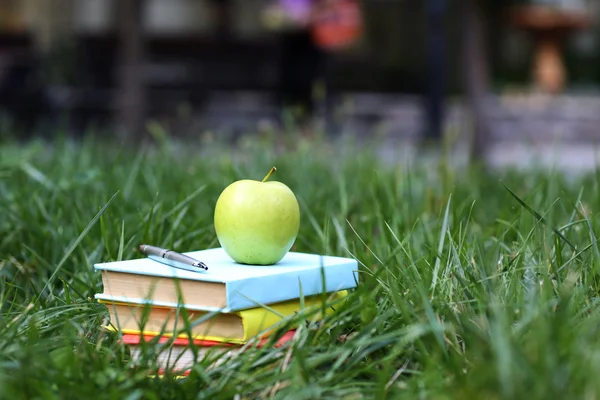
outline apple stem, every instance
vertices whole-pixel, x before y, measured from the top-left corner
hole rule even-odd
[[[266,182],[275,171],[276,173],[276,168],[274,165],[270,170],[268,174],[266,175],[262,181],[262,182]]]

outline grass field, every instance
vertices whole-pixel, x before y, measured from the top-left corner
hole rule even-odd
[[[384,164],[363,145],[359,151],[314,141],[295,141],[287,138],[276,153],[272,139],[245,141],[234,152],[217,144],[179,145],[165,141],[160,146],[126,150],[93,140],[0,145],[0,399],[111,399],[206,398],[350,399],[373,398],[451,399],[594,399],[600,397],[600,321],[598,297],[600,286],[600,255],[596,235],[599,229],[600,174],[568,178],[553,172],[485,172],[481,170],[452,170],[439,163],[405,165],[400,159],[397,165]],[[307,319],[290,349],[257,349],[211,370],[200,361],[186,380],[148,378],[154,364],[149,357],[147,368],[132,369],[125,349],[99,327],[108,314],[92,298],[101,288],[100,278],[93,268],[95,262],[138,257],[133,246],[142,242],[178,249],[197,249],[218,246],[212,224],[213,207],[221,190],[236,178],[261,179],[273,164],[279,169],[274,179],[287,183],[298,196],[302,213],[301,231],[294,250],[357,257],[362,281],[344,305],[320,323]]]

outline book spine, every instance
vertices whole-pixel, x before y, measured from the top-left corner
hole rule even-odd
[[[358,281],[357,271],[357,263],[352,265],[332,266],[322,270],[294,271],[294,279],[283,279],[279,276],[263,276],[227,283],[227,289],[228,309],[232,311],[239,311],[257,307],[262,304],[267,305],[300,298],[300,296],[312,296],[322,294],[325,287],[325,293],[330,293],[348,289],[355,288]]]

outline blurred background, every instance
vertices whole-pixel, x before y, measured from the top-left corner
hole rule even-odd
[[[234,140],[241,135],[268,129],[276,132],[293,126],[301,133],[321,132],[331,136],[351,134],[362,136],[382,135],[418,143],[437,143],[450,136],[466,143],[472,159],[483,158],[494,144],[524,140],[542,145],[557,138],[586,150],[600,135],[600,45],[600,2],[587,0],[143,0],[0,0],[0,137],[50,136],[59,130],[75,137],[90,131],[135,142],[148,137],[148,122],[158,123],[174,137],[191,137],[208,133]],[[575,150],[574,159],[583,159]]]

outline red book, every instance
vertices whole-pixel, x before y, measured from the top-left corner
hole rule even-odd
[[[142,356],[142,346],[144,342],[148,344],[156,344],[157,346],[154,350],[156,353],[156,359],[159,366],[159,375],[162,375],[165,369],[170,369],[180,375],[188,375],[190,369],[194,362],[194,350],[189,346],[190,340],[186,338],[182,338],[160,337],[157,342],[151,342],[157,338],[151,335],[128,334],[124,334],[119,341],[129,346],[132,361],[137,364]],[[194,339],[193,344],[198,347],[196,349],[197,360],[202,360],[212,350],[215,358],[213,366],[217,366],[226,361],[235,357],[242,351],[247,348],[255,347],[259,348],[264,346],[269,342],[269,338],[262,338],[254,345],[248,346],[236,344]],[[274,343],[273,347],[278,348],[291,341],[295,334],[295,330],[290,330],[283,335],[278,341]],[[164,345],[173,342],[172,346]]]

